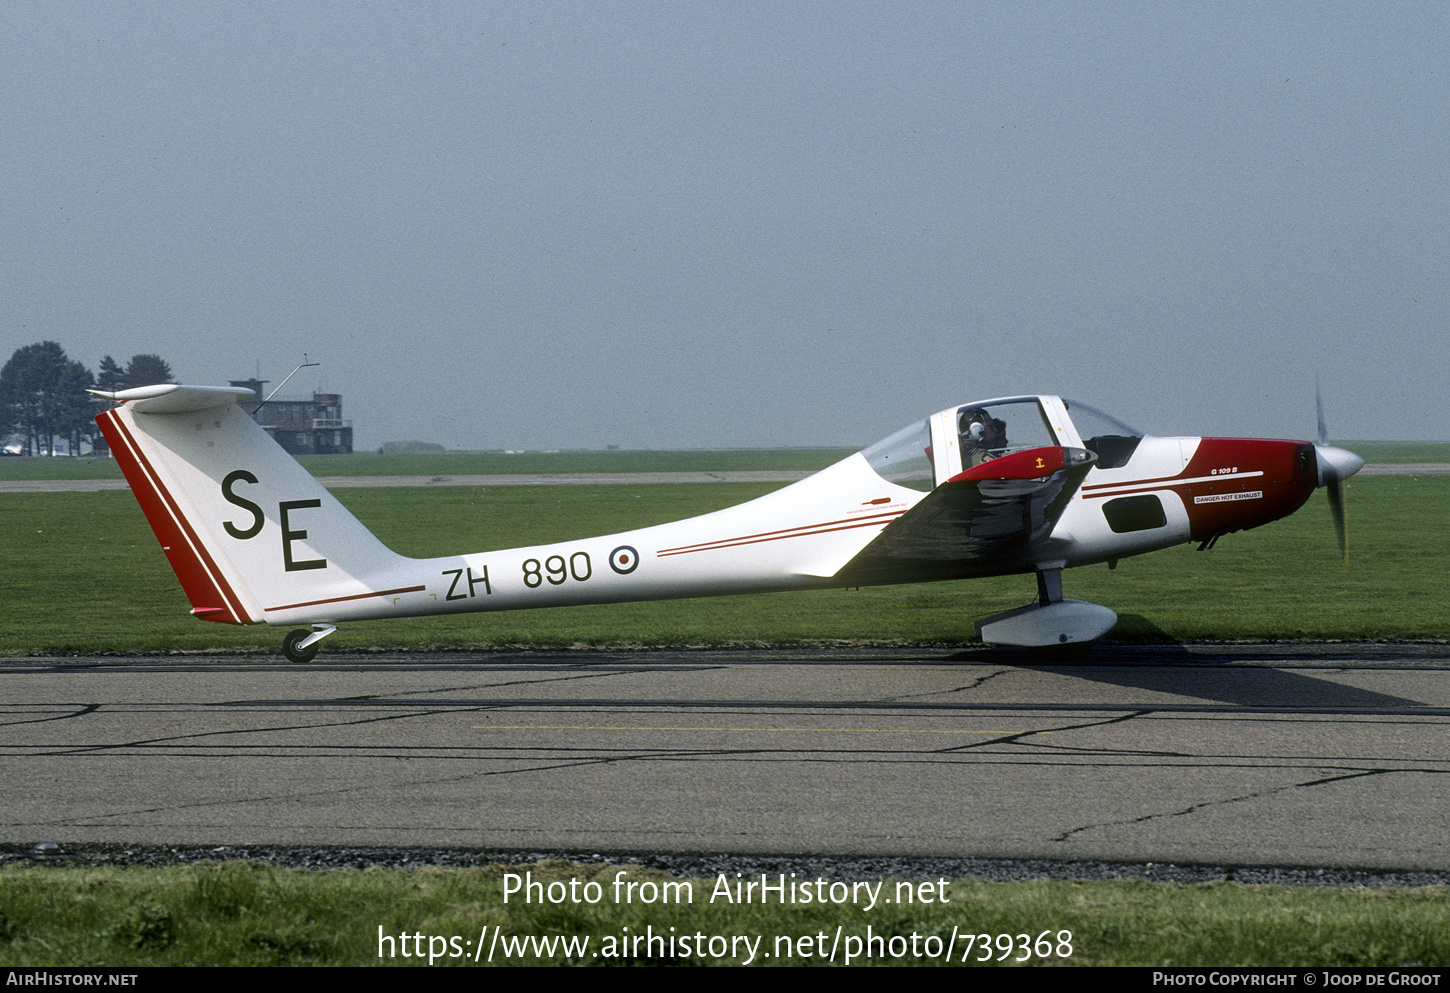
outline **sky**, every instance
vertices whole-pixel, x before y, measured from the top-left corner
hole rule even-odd
[[[0,159],[5,193],[0,238],[0,352],[49,339],[94,370],[103,355],[161,354],[182,383],[216,384],[257,375],[275,385],[309,356],[284,393],[340,392],[359,450],[409,438],[469,449],[864,446],[939,408],[1028,392],[1078,397],[1153,433],[1313,438],[1317,373],[1333,438],[1450,440],[1445,390],[1450,343],[1450,5],[1431,3],[507,2],[11,2],[0,4]]]

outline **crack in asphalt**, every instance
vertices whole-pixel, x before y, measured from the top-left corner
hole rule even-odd
[[[1028,742],[1024,739],[1035,735],[1060,733],[1098,727],[1102,727],[1124,722],[1152,712],[1151,710],[1132,712],[1105,719],[1046,729],[1033,729],[1009,733],[993,738],[935,750],[938,755],[979,749],[994,744],[1030,744],[1034,747],[1052,747],[1044,743]],[[1087,749],[1062,748],[1066,750],[1091,751]]]
[[[386,789],[397,789],[398,783],[362,783],[328,789],[226,798],[127,810],[81,818],[65,818],[48,822],[0,822],[9,827],[31,827],[39,823],[55,826],[76,826],[81,827],[114,826],[115,818],[240,805],[265,801],[295,801],[321,797],[334,797]],[[609,756],[541,763],[507,769],[474,770],[464,774],[409,780],[407,786],[414,788],[453,784],[501,776],[560,771],[577,768],[670,758],[670,753],[636,752],[627,755]],[[713,750],[718,755],[730,755],[730,751]],[[705,751],[700,755],[711,755],[712,751]],[[748,754],[749,750],[741,750],[740,754]]]
[[[1295,783],[1233,797],[1196,803],[1179,810],[1149,814],[1134,818],[1086,825],[1070,830],[1049,840],[1063,843],[1075,835],[1094,829],[1141,824],[1164,818],[1173,818],[1191,815],[1205,809],[1223,806],[1269,797],[1281,793],[1299,789],[1358,779],[1407,770],[1369,769]]]
[[[890,696],[885,696],[880,699],[884,703],[898,703],[902,701],[910,701],[939,698],[972,691],[978,689],[988,682],[1011,671],[1006,668],[1000,668],[994,671],[984,674],[970,683],[944,690],[933,690],[919,693]]]
[[[316,724],[283,725],[258,728],[236,728],[149,739],[90,745],[81,745],[55,750],[34,750],[26,753],[33,756],[66,756],[105,752],[129,748],[140,748],[162,744],[221,736],[249,736],[259,734],[361,725],[443,713],[458,713],[453,710],[442,712],[434,711],[406,714],[395,714]]]
[[[86,704],[75,712],[62,714],[41,718],[0,722],[0,726],[16,726],[74,719],[99,711],[103,704]]]
[[[590,672],[572,672],[568,674],[543,678],[520,679],[503,682],[495,682],[389,693],[364,694],[337,698],[338,701],[353,702],[384,700],[444,693],[497,689],[511,686],[545,684],[574,681],[585,679],[598,679],[610,676],[645,674],[670,671],[660,667],[649,667]],[[722,666],[709,666],[696,669],[691,671],[707,671],[726,668]],[[224,703],[217,706],[229,705]]]
[[[1156,749],[1133,749],[1074,746],[1047,741],[1031,742],[1021,742],[1034,748],[1064,753],[1080,754],[1185,759],[1204,759],[1199,753]],[[1153,715],[1157,709],[1145,709],[1124,714],[1113,718],[1062,727],[1056,730],[1062,732],[1107,726]]]

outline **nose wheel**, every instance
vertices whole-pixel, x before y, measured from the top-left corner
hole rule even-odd
[[[312,661],[318,653],[320,641],[335,631],[337,627],[329,625],[314,625],[313,630],[302,629],[294,630],[285,636],[282,647],[283,653],[291,662],[301,664]]]

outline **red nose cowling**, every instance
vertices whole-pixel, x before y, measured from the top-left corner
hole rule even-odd
[[[1192,539],[1199,542],[1216,535],[1249,529],[1290,515],[1304,504],[1317,486],[1317,466],[1313,444],[1306,442],[1233,438],[1203,438],[1193,457],[1181,475],[1183,482],[1173,486],[1183,499],[1189,515]]]

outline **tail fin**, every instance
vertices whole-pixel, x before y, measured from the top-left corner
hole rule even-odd
[[[163,385],[95,395],[119,403],[96,419],[199,618],[222,623],[292,622],[301,619],[296,609],[378,595],[378,579],[407,560],[385,547],[236,404],[253,393],[247,389]],[[327,607],[308,612],[327,621]]]

